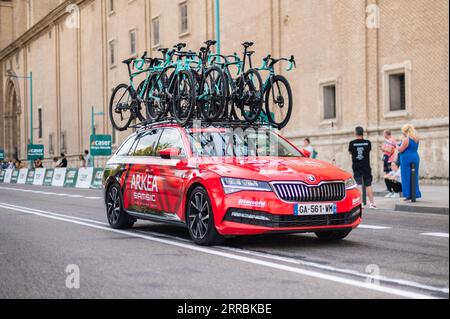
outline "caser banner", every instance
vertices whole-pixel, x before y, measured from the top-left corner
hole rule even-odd
[[[45,175],[46,169],[44,168],[39,168],[35,170],[35,174],[34,178],[33,185],[40,186],[42,186],[44,182]]]
[[[76,184],[76,188],[83,188],[87,189],[90,188],[92,181],[94,170],[93,168],[80,168],[78,171],[78,176]]]
[[[54,171],[53,179],[52,182],[52,186],[61,187],[65,186],[64,185],[66,174],[66,168],[56,168]]]
[[[4,182],[5,184],[9,184],[11,183],[11,179],[13,171],[13,169],[7,169],[6,171],[5,169]]]
[[[19,174],[18,181],[17,179],[17,184],[21,184],[22,185],[26,184],[27,174],[28,176],[28,169],[26,168],[22,168],[24,169],[20,169]]]

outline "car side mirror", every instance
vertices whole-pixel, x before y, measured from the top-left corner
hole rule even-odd
[[[167,148],[159,151],[159,153],[160,157],[164,159],[179,158],[181,154],[181,150],[178,148]]]

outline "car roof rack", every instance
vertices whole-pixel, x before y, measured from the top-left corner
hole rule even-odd
[[[195,128],[200,122],[200,128],[208,128],[212,127],[217,128],[231,128],[235,127],[250,128],[276,128],[276,126],[269,122],[259,122],[249,123],[245,121],[237,120],[208,121],[192,120],[183,126],[188,129]],[[129,127],[135,129],[137,133],[151,129],[157,126],[168,124],[177,125],[181,126],[174,118],[169,118],[164,120],[158,121],[146,121]]]

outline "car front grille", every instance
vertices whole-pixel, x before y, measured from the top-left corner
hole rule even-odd
[[[360,205],[349,212],[341,213],[330,215],[304,215],[300,216],[292,215],[276,215],[264,212],[239,209],[229,209],[224,220],[244,224],[274,228],[284,228],[307,227],[336,226],[350,225],[357,221],[358,218],[362,217],[362,211]]]
[[[317,185],[308,185],[303,183],[281,182],[272,183],[277,196],[281,199],[288,202],[334,202],[343,200],[346,195],[345,183],[341,182],[328,182]]]

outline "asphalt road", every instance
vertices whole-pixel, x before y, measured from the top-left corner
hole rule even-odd
[[[182,227],[139,221],[131,231],[118,231],[110,229],[107,224],[101,191],[49,188],[32,186],[0,184],[0,298],[192,298],[196,299],[223,298],[409,298],[449,298],[449,216],[383,211],[365,211],[363,225],[342,242],[322,242],[312,235],[277,235],[235,238],[227,240],[223,246],[208,248],[196,246],[189,241],[187,230]],[[80,288],[67,288],[66,283],[78,266]]]

